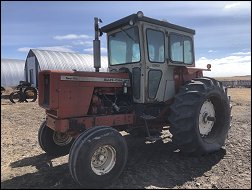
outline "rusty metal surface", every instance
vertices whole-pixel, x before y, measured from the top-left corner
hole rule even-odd
[[[103,78],[114,79],[119,78],[128,80],[129,78],[128,74],[124,73],[116,73],[78,72],[68,71],[70,72],[56,71],[50,71],[46,70],[40,72],[39,77],[39,87],[40,91],[39,96],[39,105],[44,108],[48,110],[53,110],[57,111],[57,118],[61,118],[80,117],[87,115],[93,94],[93,90],[98,87],[100,88],[104,87],[108,88],[111,87],[122,87],[122,81],[115,82],[103,81],[104,82],[80,81],[76,80],[72,81],[65,80],[61,80],[61,75],[67,76],[90,77]],[[49,98],[49,105],[45,105],[44,102],[45,97],[44,78],[45,75],[49,75],[50,79],[49,94],[47,98]]]
[[[88,116],[76,118],[66,119],[58,119],[47,115],[46,120],[46,122],[47,126],[56,131],[59,132],[65,133],[66,131],[67,133],[70,128],[70,120],[75,121],[76,125],[77,126],[71,126],[71,132],[76,130],[76,134],[79,130],[78,126],[83,126],[83,129],[87,129],[96,126],[109,126],[114,127],[122,125],[132,125],[134,121],[134,114],[115,114],[117,115],[113,115],[93,116]]]
[[[46,125],[50,128],[58,132],[62,132],[62,133],[66,132],[69,128],[69,120],[65,119],[63,119],[59,120],[49,116],[47,116],[46,119]]]
[[[174,73],[173,75],[175,83],[175,89],[177,93],[179,89],[186,81],[189,81],[195,78],[203,77],[203,71],[202,69],[194,68],[181,67],[177,67],[174,69]]]

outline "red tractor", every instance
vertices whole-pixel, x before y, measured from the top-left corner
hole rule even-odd
[[[209,153],[219,150],[224,144],[230,127],[231,113],[230,98],[227,94],[227,89],[217,80],[203,76],[203,70],[210,70],[210,65],[205,69],[195,68],[194,46],[193,42],[194,30],[166,22],[146,17],[139,10],[139,12],[116,21],[103,27],[99,28],[100,19],[95,18],[94,60],[95,72],[71,71],[57,71],[47,70],[39,72],[39,105],[46,110],[46,120],[42,124],[38,133],[39,144],[46,153],[54,155],[60,155],[69,154],[69,169],[74,180],[82,186],[96,188],[103,187],[112,183],[122,172],[126,164],[128,151],[126,141],[119,131],[126,131],[131,134],[138,132],[139,135],[146,135],[147,141],[155,141],[161,138],[158,134],[162,131],[164,126],[170,126],[169,130],[172,135],[172,141],[177,145],[181,152],[193,155],[200,155]],[[100,42],[99,38],[103,33],[107,33],[109,72],[99,72],[100,64]]]

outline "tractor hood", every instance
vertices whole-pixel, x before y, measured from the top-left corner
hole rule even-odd
[[[128,73],[111,73],[99,72],[67,71],[44,70],[39,73],[39,105],[47,110],[50,110],[51,113],[47,113],[59,118],[82,116],[85,115],[88,111],[94,89],[98,87],[105,87],[118,88],[125,86],[130,87],[130,79]],[[64,106],[64,109],[60,108]]]

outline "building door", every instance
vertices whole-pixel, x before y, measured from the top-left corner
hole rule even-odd
[[[35,57],[29,57],[27,60],[27,72],[26,72],[28,76],[27,78],[29,83],[30,82],[32,87],[36,87],[37,81],[36,82],[37,78],[36,75],[37,77],[36,68]]]

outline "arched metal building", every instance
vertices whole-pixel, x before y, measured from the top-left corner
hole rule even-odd
[[[94,67],[93,66],[93,55],[85,54],[81,54],[65,52],[51,51],[45,50],[31,49],[28,54],[25,63],[25,71],[26,81],[30,82],[34,87],[38,87],[38,75],[39,71],[44,70],[74,70],[74,69],[78,71],[95,71]],[[101,56],[101,67],[100,71],[103,72],[107,72],[108,64],[107,56]]]
[[[4,87],[16,87],[19,83],[19,81],[24,81],[25,79],[25,74],[24,70],[25,62],[24,60],[12,59],[1,59],[1,86]]]

